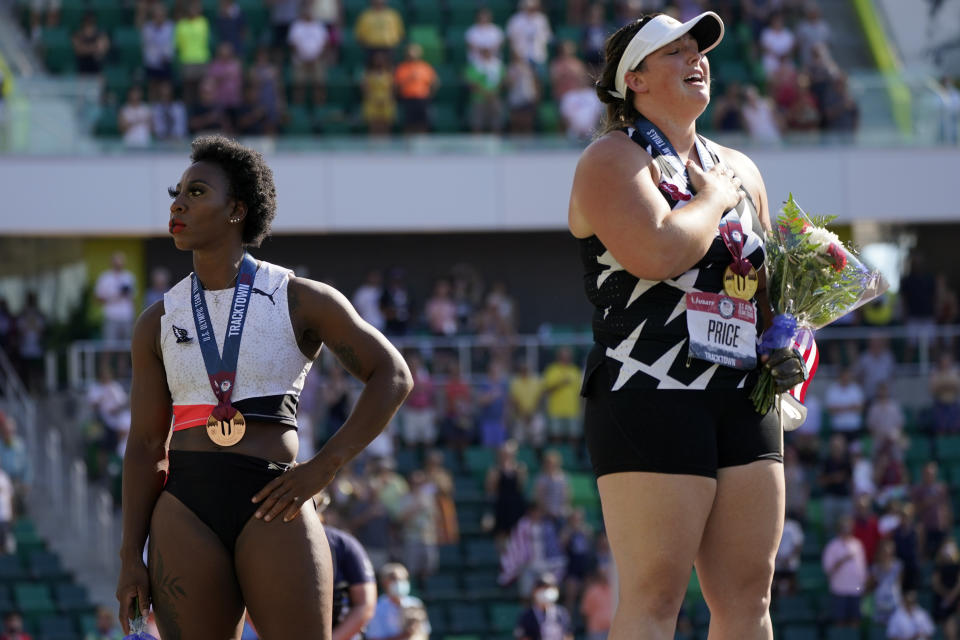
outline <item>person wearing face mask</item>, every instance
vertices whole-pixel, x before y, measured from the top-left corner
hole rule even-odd
[[[593,307],[594,345],[587,358],[581,393],[585,398],[584,431],[603,507],[605,527],[620,576],[620,598],[609,636],[612,640],[673,637],[694,564],[710,614],[709,637],[771,640],[770,590],[784,518],[783,432],[776,410],[759,415],[749,398],[762,368],[768,367],[782,393],[806,379],[803,363],[794,349],[782,349],[768,357],[757,354],[756,340],[773,316],[766,290],[764,237],[772,215],[760,171],[746,155],[697,135],[696,121],[709,106],[711,70],[705,54],[721,41],[725,29],[719,15],[708,10],[683,23],[663,14],[644,16],[619,28],[606,42],[605,63],[594,88],[607,113],[600,135],[581,155],[572,184],[567,226],[580,245],[584,290]]]
[[[366,640],[427,640],[432,632],[425,607],[420,599],[410,595],[410,583],[408,570],[400,563],[388,563],[380,569],[380,578],[384,593],[378,600],[374,615],[367,627],[365,635]]]
[[[573,633],[571,619],[567,610],[561,605],[557,604],[559,593],[556,578],[550,573],[543,573],[538,578],[532,593],[531,606],[519,615],[514,633],[516,640],[573,640]]]

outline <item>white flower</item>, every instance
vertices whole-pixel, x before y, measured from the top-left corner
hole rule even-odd
[[[841,246],[841,242],[836,234],[822,227],[809,226],[805,233],[810,242],[817,245],[817,251],[820,253],[825,253],[832,243]]]

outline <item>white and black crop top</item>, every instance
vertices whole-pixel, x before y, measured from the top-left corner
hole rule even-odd
[[[275,422],[297,427],[296,412],[304,380],[313,363],[299,350],[289,314],[287,292],[290,270],[261,261],[254,278],[251,297],[240,345],[236,375],[231,403],[248,420]],[[164,314],[161,319],[161,348],[168,386],[172,397],[175,431],[203,425],[218,402],[211,388],[197,337],[191,301],[191,276],[187,275],[164,295]],[[218,352],[222,354],[222,346],[229,319],[234,288],[220,290],[205,290],[204,294],[214,332]]]

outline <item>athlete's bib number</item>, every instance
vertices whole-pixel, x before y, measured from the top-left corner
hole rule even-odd
[[[750,370],[756,367],[756,308],[752,302],[726,296],[722,294],[693,292],[686,294],[687,322],[689,337],[689,352],[692,357],[738,369]]]

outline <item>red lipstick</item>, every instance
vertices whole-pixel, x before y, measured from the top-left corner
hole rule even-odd
[[[183,230],[187,226],[183,222],[176,220],[171,220],[169,224],[169,230],[171,234],[176,234]]]

